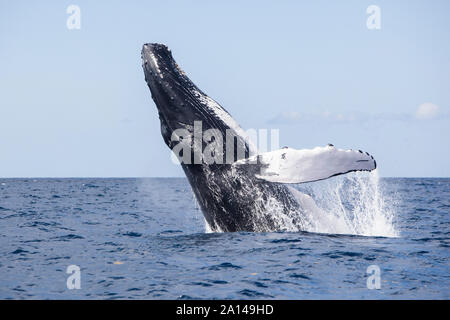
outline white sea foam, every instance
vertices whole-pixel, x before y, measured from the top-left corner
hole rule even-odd
[[[259,232],[278,231],[294,232],[301,231],[335,234],[346,234],[370,236],[398,237],[399,233],[395,227],[394,221],[395,215],[393,197],[385,195],[381,189],[377,170],[370,172],[358,172],[335,177],[325,180],[288,187],[301,206],[301,212],[294,211],[286,212],[283,205],[274,197],[256,197],[254,209],[255,213],[254,230]],[[276,230],[271,230],[273,227],[264,224],[264,215],[270,215],[275,225]],[[215,232],[224,232],[220,230],[213,230],[205,220],[205,229],[206,233]],[[296,223],[292,222],[295,217]]]
[[[400,236],[394,225],[395,212],[389,198],[381,192],[377,170],[370,173],[359,172],[333,178],[304,185],[300,185],[297,189],[290,188],[304,210],[305,226],[305,231],[324,233],[343,234],[351,234],[369,236],[378,236],[395,237]]]

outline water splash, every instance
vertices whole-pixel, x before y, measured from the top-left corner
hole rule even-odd
[[[399,233],[394,226],[395,211],[392,203],[394,199],[389,197],[382,192],[377,170],[370,173],[358,172],[317,182],[301,185],[291,189],[294,195],[305,210],[305,231],[324,233],[343,234],[351,234],[369,236],[399,237]]]
[[[380,186],[380,180],[376,169],[370,173],[364,172],[357,172],[331,178],[326,180],[309,183],[301,184],[289,188],[302,207],[302,212],[292,212],[286,214],[282,205],[270,197],[264,201],[264,208],[269,208],[270,214],[280,229],[279,230],[290,232],[306,231],[310,232],[336,234],[348,234],[370,236],[399,237],[399,233],[394,226],[395,211],[394,198],[383,193]],[[224,232],[221,230],[213,230],[204,218],[205,233]],[[300,215],[301,225],[292,224],[292,215]],[[263,232],[272,231],[262,224],[259,231]],[[194,202],[198,203],[194,195]],[[261,209],[261,213],[267,211]]]

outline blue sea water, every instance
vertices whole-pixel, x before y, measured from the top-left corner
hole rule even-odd
[[[394,213],[393,226],[398,233],[396,237],[369,236],[305,232],[251,233],[206,233],[203,217],[195,202],[188,182],[185,178],[116,179],[0,179],[0,299],[11,299],[262,299],[448,299],[450,295],[449,259],[450,229],[450,179],[418,179],[385,178],[380,180],[380,189],[393,200],[390,210]],[[81,289],[68,290],[66,283],[69,276],[66,272],[68,265],[78,265],[81,270]],[[368,289],[367,284],[367,269],[371,264],[380,267],[380,289]]]

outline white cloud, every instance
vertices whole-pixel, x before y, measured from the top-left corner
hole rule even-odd
[[[294,124],[304,122],[309,122],[313,121],[318,122],[324,121],[329,122],[341,123],[345,123],[357,121],[362,121],[369,117],[366,114],[358,112],[344,113],[335,113],[327,111],[322,112],[310,113],[302,113],[295,111],[290,111],[288,112],[282,112],[277,115],[268,121],[268,123],[277,124]]]
[[[419,119],[424,120],[436,118],[439,113],[439,106],[436,105],[429,102],[428,102],[421,104],[417,109],[415,115],[416,118]]]
[[[310,122],[323,123],[336,123],[347,124],[353,122],[384,121],[413,121],[414,119],[421,120],[430,120],[438,118],[443,119],[450,119],[450,114],[438,106],[429,102],[419,105],[415,112],[403,113],[392,113],[388,112],[380,113],[370,113],[357,111],[349,112],[333,112],[325,111],[321,112],[305,113],[294,111],[285,111],[268,120],[268,123],[273,124],[290,124],[292,125],[300,123]]]
[[[287,124],[291,123],[291,124],[302,121],[304,117],[299,112],[293,111],[286,111],[288,112],[283,112],[279,114],[273,118],[269,120],[269,123],[282,123]]]

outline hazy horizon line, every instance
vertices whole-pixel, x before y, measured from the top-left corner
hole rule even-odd
[[[177,179],[182,178],[187,179],[187,176],[27,176],[29,177],[23,176],[19,176],[15,177],[0,177],[0,179],[172,179],[170,178]],[[422,176],[424,177],[418,176],[380,176],[380,178],[394,178],[417,179],[449,179],[450,177],[446,176]]]

